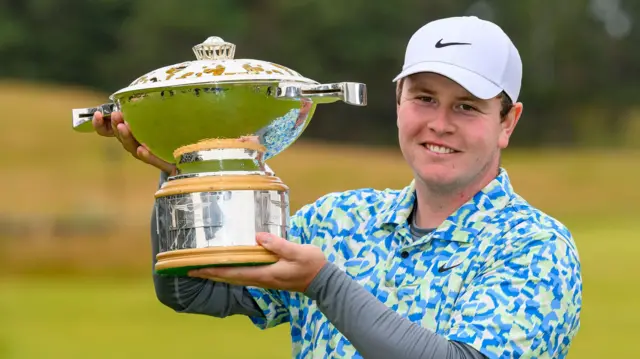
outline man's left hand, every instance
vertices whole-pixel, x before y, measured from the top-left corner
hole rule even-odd
[[[321,249],[312,245],[303,245],[290,242],[282,238],[266,233],[258,233],[256,240],[261,246],[277,255],[279,259],[276,263],[268,265],[252,267],[226,267],[208,268],[190,271],[189,276],[207,279],[239,285],[300,292],[304,292],[327,261]]]

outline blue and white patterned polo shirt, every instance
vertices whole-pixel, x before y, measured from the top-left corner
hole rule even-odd
[[[569,343],[579,327],[582,283],[578,253],[570,233],[561,223],[531,206],[513,190],[506,171],[502,168],[498,177],[449,217],[434,231],[416,241],[411,238],[408,221],[415,201],[414,182],[402,190],[383,190],[363,189],[329,194],[302,208],[293,216],[289,241],[321,247],[329,261],[333,262],[390,308],[411,321],[449,339],[467,343],[491,358],[519,357],[564,358]],[[267,328],[290,322],[294,358],[361,358],[349,342],[319,311],[312,300],[300,293],[248,288],[267,318],[250,318],[259,328]],[[440,267],[455,267],[440,274]]]

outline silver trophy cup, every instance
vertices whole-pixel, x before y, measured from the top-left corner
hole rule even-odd
[[[264,162],[285,150],[300,137],[314,114],[317,105],[339,101],[358,106],[366,106],[366,88],[364,84],[347,82],[327,84],[317,83],[284,66],[260,60],[234,59],[235,46],[217,37],[211,37],[193,48],[196,60],[159,68],[138,78],[127,87],[109,96],[112,102],[96,107],[73,110],[73,128],[80,132],[92,132],[91,119],[97,110],[107,117],[115,111],[121,111],[135,138],[148,146],[152,153],[164,160],[176,164],[177,174],[170,177],[155,194],[156,217],[160,246],[155,270],[160,274],[183,275],[190,269],[215,266],[268,264],[277,261],[277,256],[256,244],[256,232],[268,232],[286,238],[289,226],[289,189]]]

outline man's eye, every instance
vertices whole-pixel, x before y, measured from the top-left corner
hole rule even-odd
[[[426,102],[432,102],[435,100],[432,97],[428,96],[420,96],[417,98],[421,101]]]
[[[467,104],[460,104],[459,107],[461,110],[466,111],[477,111],[477,109],[471,105]]]

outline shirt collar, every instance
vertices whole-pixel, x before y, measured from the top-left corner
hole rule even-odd
[[[468,242],[480,233],[485,226],[481,225],[488,222],[512,200],[515,194],[507,172],[504,168],[500,168],[497,177],[449,216],[445,221],[432,232],[432,237],[461,242]],[[416,197],[415,190],[415,179],[401,191],[397,196],[381,213],[381,224],[408,226],[408,221],[414,206]]]

